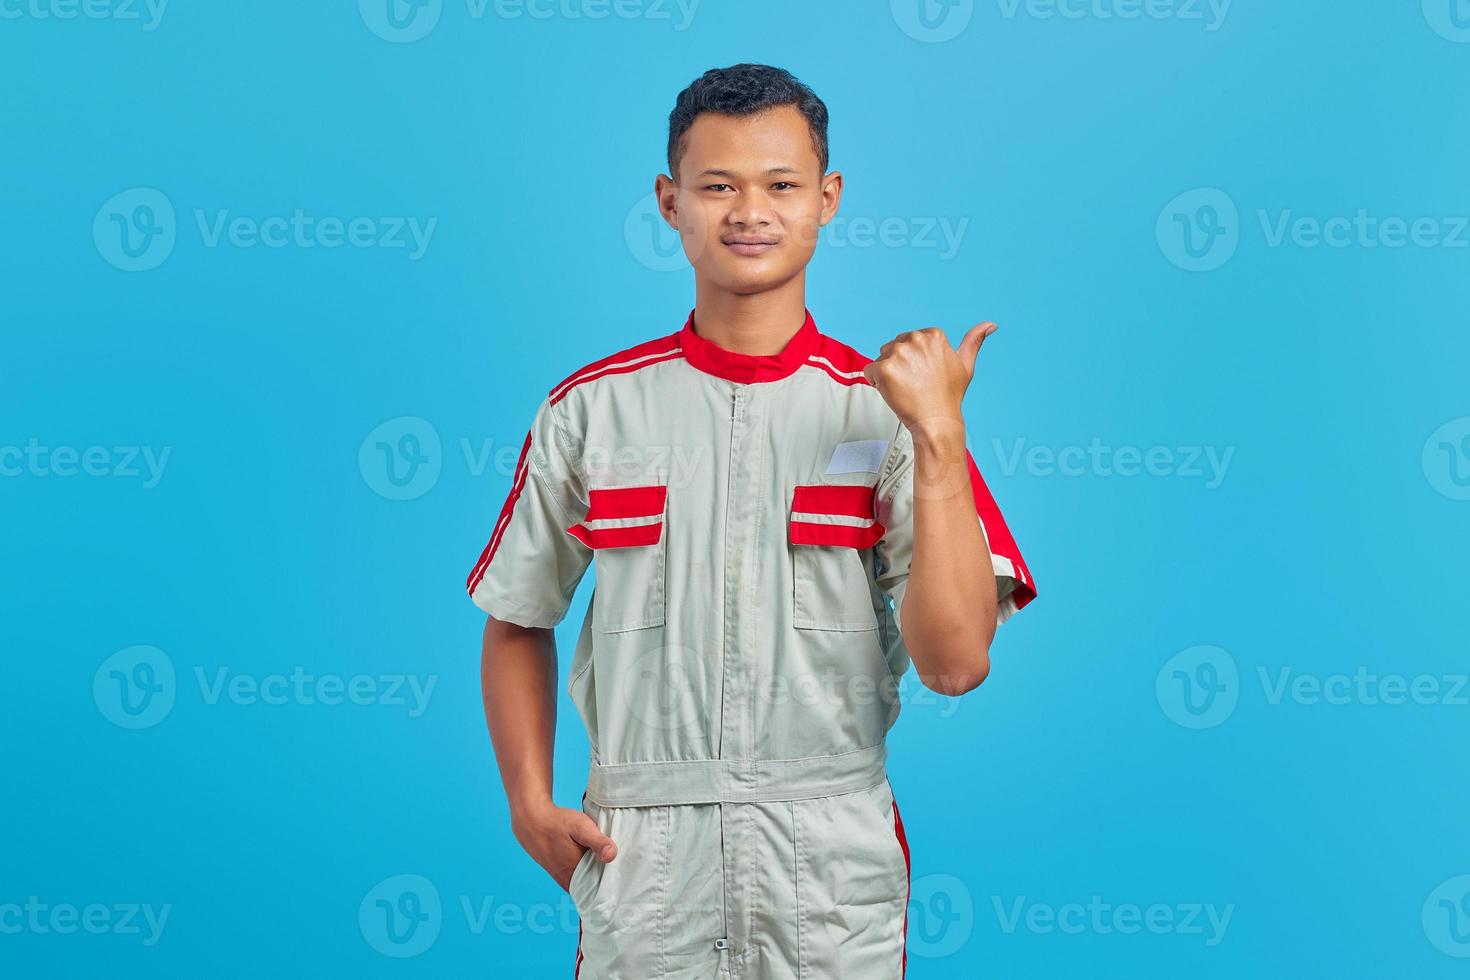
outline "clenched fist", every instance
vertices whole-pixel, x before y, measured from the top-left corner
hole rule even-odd
[[[937,327],[901,333],[879,349],[879,356],[864,367],[864,375],[904,424],[912,429],[921,422],[961,419],[961,402],[973,376],[976,358],[983,341],[998,328],[989,321],[975,325],[967,332],[957,348],[952,347],[944,331]]]

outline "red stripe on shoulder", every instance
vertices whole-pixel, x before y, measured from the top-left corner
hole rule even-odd
[[[548,396],[554,404],[565,396],[570,390],[580,384],[609,374],[626,373],[657,362],[681,356],[678,333],[675,333],[644,342],[599,359],[588,364],[569,375],[551,389]]]
[[[821,369],[836,382],[846,385],[871,385],[862,373],[863,369],[872,359],[848,345],[823,334],[819,345],[807,361],[808,365]]]

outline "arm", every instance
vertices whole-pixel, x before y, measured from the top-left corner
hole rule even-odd
[[[975,359],[985,338],[995,331],[992,323],[972,327],[956,350],[939,328],[905,332],[886,344],[863,371],[908,431],[913,443],[912,504],[912,545],[899,612],[905,644],[923,684],[940,693],[955,697],[976,687],[989,675],[989,649],[997,623],[998,591],[972,489],[961,402],[973,375]]]
[[[555,640],[551,629],[521,626],[487,617],[482,643],[482,694],[488,728],[509,805],[513,834],[526,852],[564,888],[568,889],[572,872],[586,848],[595,849],[602,860],[613,860],[617,847],[582,810],[557,807],[552,798],[552,761],[556,712],[557,668]]]
[[[990,669],[989,648],[996,630],[998,595],[988,547],[984,540],[971,489],[962,418],[929,420],[910,427],[914,446],[914,541],[907,586],[900,615],[904,640],[921,680],[933,690],[953,697],[971,690],[984,681]]]

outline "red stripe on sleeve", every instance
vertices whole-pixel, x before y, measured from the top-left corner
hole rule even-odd
[[[511,487],[490,538],[470,574],[467,580],[467,591],[472,594],[484,575],[497,550],[528,475],[527,460],[532,434],[528,431],[521,449]]]
[[[1009,559],[1015,567],[1018,579],[1013,595],[1018,610],[1036,597],[1035,584],[998,507],[968,449],[966,453],[975,507],[986,533],[992,553]]]

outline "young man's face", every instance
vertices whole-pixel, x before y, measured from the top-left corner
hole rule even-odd
[[[768,291],[801,274],[814,251],[819,230],[836,213],[841,187],[841,173],[822,174],[808,123],[795,106],[781,106],[745,117],[706,112],[699,115],[684,136],[685,148],[674,181],[660,174],[655,185],[663,217],[680,233],[683,247],[699,282],[739,295]]]

